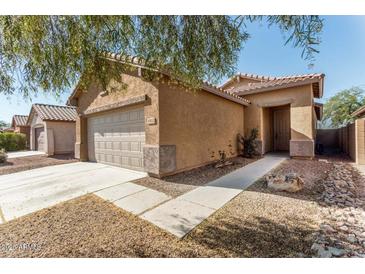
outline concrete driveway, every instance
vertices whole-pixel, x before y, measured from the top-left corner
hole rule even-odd
[[[32,156],[45,155],[46,155],[45,152],[37,151],[19,151],[15,152],[9,152],[7,153],[8,159],[24,157]]]
[[[89,193],[95,192],[119,184],[140,178],[145,177],[146,173],[95,163],[81,162],[41,168],[0,176],[0,223],[14,219],[36,211],[83,195]]]

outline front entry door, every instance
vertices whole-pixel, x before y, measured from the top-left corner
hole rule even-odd
[[[290,109],[291,108],[287,107],[286,108],[282,108],[280,109],[274,110],[273,114],[274,122],[274,150],[277,151],[288,151],[289,149],[290,131]]]

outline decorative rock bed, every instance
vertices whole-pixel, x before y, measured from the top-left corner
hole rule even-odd
[[[324,191],[318,202],[321,206],[321,220],[323,220],[319,232],[314,233],[315,241],[311,248],[316,257],[361,257],[365,258],[365,202],[357,190],[357,183],[354,179],[354,169],[349,164],[337,162],[329,173],[327,178],[324,182]]]

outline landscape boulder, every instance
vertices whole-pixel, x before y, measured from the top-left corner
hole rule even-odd
[[[285,176],[283,175],[269,175],[266,177],[267,187],[276,191],[297,192],[304,188],[303,187],[304,183],[302,178],[295,173],[291,173]]]

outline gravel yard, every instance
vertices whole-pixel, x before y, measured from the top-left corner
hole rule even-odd
[[[364,196],[365,179],[352,165],[342,162],[336,162],[331,172],[324,182],[324,190],[321,196],[318,200],[320,205],[321,221],[320,230],[315,234],[316,238],[314,243],[312,249],[316,256],[321,257],[356,257],[365,258],[365,194]]]
[[[215,168],[213,164],[208,165],[174,175],[162,178],[162,179],[147,177],[133,181],[134,183],[148,187],[164,193],[170,196],[175,197],[179,196],[183,194],[207,183],[233,171],[259,159],[260,158],[252,158],[236,157],[231,160],[234,164],[219,168]]]
[[[305,218],[313,209],[304,202],[300,202],[301,212],[285,211],[285,207],[292,207],[297,201],[286,198],[282,200],[267,194],[261,194],[248,192],[240,196],[211,218],[210,218],[184,239],[180,240],[147,222],[120,209],[92,195],[88,195],[24,217],[0,226],[0,257],[7,257],[258,257],[295,256],[297,252],[303,252],[311,247],[307,244],[302,240],[315,228],[307,227],[308,223]],[[275,208],[267,209],[273,202],[276,202]],[[28,244],[29,248],[18,248],[24,244]],[[277,217],[279,211],[284,213]]]
[[[69,163],[78,161],[70,154],[66,154],[62,155],[57,155],[49,157],[43,155],[8,159],[5,164],[0,164],[0,175],[8,174],[23,171],[42,167]]]
[[[328,256],[330,252],[341,252],[339,244],[345,240],[356,241],[356,252],[360,252],[364,225],[360,222],[364,215],[362,199],[364,193],[360,191],[354,200],[355,210],[348,206],[341,207],[345,212],[339,212],[338,203],[345,203],[348,198],[333,201],[336,206],[326,204],[323,199],[331,197],[337,190],[332,183],[339,176],[354,180],[354,190],[361,188],[364,181],[348,164],[321,160],[317,161],[290,159],[271,172],[278,174],[284,174],[288,172],[294,172],[303,177],[305,185],[301,193],[288,193],[269,191],[262,180],[257,182],[228,203],[181,240],[149,223],[114,206],[93,195],[87,195],[15,220],[0,226],[0,257],[7,257],[306,257],[319,256],[314,248],[323,247],[324,254]],[[182,183],[176,178],[184,178],[176,175],[165,182],[171,183],[165,190],[171,192],[172,183],[178,186]],[[350,230],[346,233],[339,234],[340,229],[329,221],[335,219]],[[333,246],[337,249],[330,249],[330,236],[337,239]],[[194,187],[196,180],[186,179],[188,187]],[[154,188],[163,188],[163,183],[151,178],[156,181]],[[333,225],[333,232],[323,224]],[[186,189],[178,189],[175,194],[184,192]],[[205,176],[201,176],[201,184],[203,184]],[[330,235],[325,235],[326,230]],[[343,214],[338,216],[332,214]]]
[[[304,182],[304,186],[302,190],[296,193],[278,192],[274,192],[266,187],[266,183],[264,178],[253,185],[249,188],[249,190],[262,192],[267,193],[273,193],[279,195],[300,199],[316,201],[323,191],[324,187],[323,185],[323,181],[327,176],[328,172],[332,169],[332,164],[329,162],[321,160],[313,160],[289,159],[284,162],[279,166],[275,169],[270,172],[271,174],[280,175],[285,175],[291,173],[295,173],[301,176]]]

